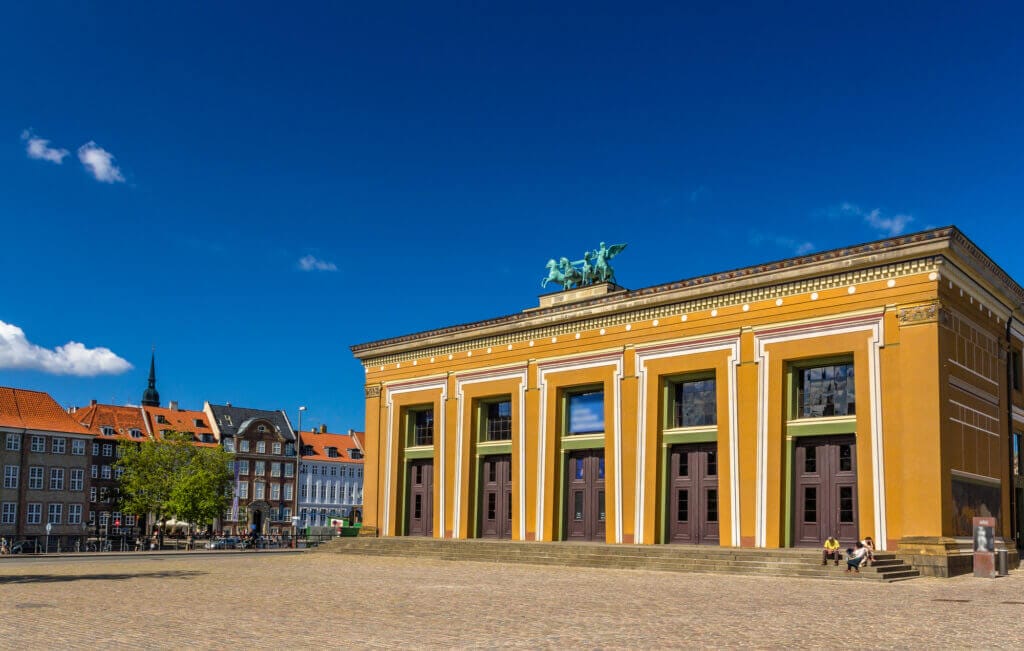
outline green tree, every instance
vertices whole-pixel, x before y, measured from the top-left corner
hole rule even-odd
[[[228,464],[233,460],[233,455],[219,448],[192,447],[192,452],[187,461],[179,470],[167,503],[167,509],[176,519],[188,522],[195,526],[201,527],[211,523],[216,518],[225,512],[230,503],[233,475]]]
[[[114,464],[122,469],[119,504],[122,511],[138,514],[153,513],[157,521],[162,523],[171,517],[198,525],[206,525],[225,510],[229,502],[232,475],[228,465],[234,456],[219,448],[200,447],[193,444],[191,435],[169,432],[159,440],[149,440],[138,443],[121,444],[121,458]]]

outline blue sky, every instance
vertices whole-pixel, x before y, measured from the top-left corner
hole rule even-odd
[[[363,372],[347,350],[350,344],[510,313],[534,305],[550,257],[577,257],[601,241],[630,243],[615,263],[620,284],[634,288],[955,223],[1020,282],[1024,277],[1018,242],[1024,206],[1024,72],[1019,8],[1009,4],[799,4],[746,6],[625,3],[372,3],[373,9],[336,3],[37,3],[0,9],[0,270],[0,385],[46,390],[63,404],[139,401],[155,344],[161,397],[197,409],[206,400],[289,411],[308,405],[303,424],[326,422],[332,431],[363,427]]]

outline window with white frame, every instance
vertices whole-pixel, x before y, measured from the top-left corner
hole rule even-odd
[[[119,459],[123,457],[124,451],[123,446],[119,445],[115,448],[115,456],[118,460]]]
[[[124,468],[120,466],[115,466],[114,469],[114,478],[117,479],[121,479],[124,473]]]
[[[254,499],[265,499],[265,483],[261,481],[255,481],[254,484]]]
[[[5,449],[9,451],[20,451],[21,447],[21,435],[16,433],[8,432],[6,435]]]
[[[237,460],[238,466],[239,474],[244,475],[249,475],[249,460],[245,459],[240,459],[242,460]]]
[[[100,429],[101,435],[108,436],[112,437],[116,435],[116,432],[114,428],[109,426],[101,426]]]
[[[91,465],[90,476],[90,477],[94,479],[98,478],[98,466],[96,465]]]
[[[0,524],[11,525],[16,524],[17,512],[17,503],[13,502],[5,502],[2,506],[2,515],[0,515]]]
[[[101,479],[111,479],[112,475],[111,465],[103,465],[101,468]]]
[[[289,478],[294,477],[294,465],[291,463],[283,463],[284,476]]]
[[[261,424],[260,423],[257,427],[257,431],[262,433],[267,431],[265,425]]]
[[[278,462],[271,462],[271,477],[281,477],[281,464]]]
[[[264,454],[266,451],[266,442],[264,441],[257,441],[257,447],[256,452],[260,454]]]
[[[84,488],[84,469],[71,469],[70,474],[69,491],[82,491]]]
[[[330,475],[332,476],[336,476],[338,468],[334,466],[333,465],[330,469]]]
[[[305,500],[307,497],[307,486],[303,484],[303,485],[300,486],[300,499]]]
[[[235,445],[234,444],[234,440],[230,438],[224,438],[223,441],[223,446],[226,452],[234,452]]]
[[[290,507],[286,507],[283,509],[282,518],[283,520],[288,521],[291,519],[291,513],[292,511]]]
[[[31,444],[30,451],[34,453],[41,453],[45,452],[45,439],[43,436],[39,436],[33,435],[31,439]]]
[[[110,512],[106,511],[101,511],[99,517],[99,523],[101,528],[106,528],[110,521]]]
[[[138,439],[142,438],[142,430],[135,428],[129,429],[129,435],[134,439]]]
[[[287,501],[293,499],[293,485],[290,483],[288,483],[283,485],[283,499]]]
[[[86,445],[86,441],[79,439],[72,439],[71,446],[72,451],[72,455],[81,456],[85,456]]]
[[[244,453],[249,452],[250,448],[248,440],[243,439],[239,441],[239,451]]]
[[[89,499],[90,503],[95,503],[97,500],[97,487],[90,487],[89,492]]]
[[[261,477],[265,475],[265,462],[261,461],[256,461],[254,465],[255,466],[254,473],[255,476]]]
[[[124,525],[128,527],[133,527],[136,523],[136,516],[131,514],[126,514],[124,517]]]
[[[100,452],[100,444],[95,442],[92,445],[92,456],[97,457],[95,456],[99,456]]]
[[[270,485],[271,491],[270,500],[280,500],[280,489],[281,487],[279,483],[273,483]]]
[[[282,451],[282,446],[281,442],[273,442],[272,447],[272,453],[276,455],[280,455]]]
[[[81,504],[70,504],[68,511],[68,524],[80,524],[82,521],[82,516],[83,508]]]
[[[108,443],[107,444],[103,444],[102,449],[102,456],[109,457],[113,455],[113,445]]]
[[[64,490],[65,473],[63,468],[51,468],[49,490]]]
[[[44,487],[44,468],[41,466],[31,466],[29,469],[29,484],[28,488],[31,490],[42,490]]]
[[[244,499],[248,499],[249,489],[249,481],[238,481],[238,497]]]
[[[89,511],[88,520],[88,524],[91,526],[95,526],[96,520],[96,511],[92,510]]]
[[[20,467],[16,465],[4,465],[4,483],[3,485],[5,489],[18,489]]]
[[[37,525],[41,523],[42,515],[42,503],[27,503],[26,524],[33,525]]]
[[[63,508],[63,503],[50,503],[48,506],[48,523],[57,524],[62,524]]]
[[[60,437],[56,437],[52,439],[51,449],[53,454],[65,454],[66,449],[66,445],[67,439]]]

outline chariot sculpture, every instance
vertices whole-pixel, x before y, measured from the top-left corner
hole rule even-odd
[[[548,274],[541,282],[542,289],[546,287],[548,283],[555,283],[561,285],[563,290],[577,288],[600,283],[610,282],[616,283],[614,270],[609,261],[626,248],[627,244],[619,244],[608,247],[601,241],[599,248],[584,253],[582,260],[571,261],[564,256],[557,261],[551,258],[547,264]]]

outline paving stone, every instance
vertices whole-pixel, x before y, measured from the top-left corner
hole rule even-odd
[[[895,584],[872,583],[845,576],[821,580],[701,573],[676,573],[331,554],[225,554],[221,556],[166,556],[126,555],[103,561],[0,562],[0,648],[146,648],[338,648],[655,648],[710,647],[1021,648],[1024,637],[1024,572],[993,580],[966,576],[949,579],[923,578]]]

